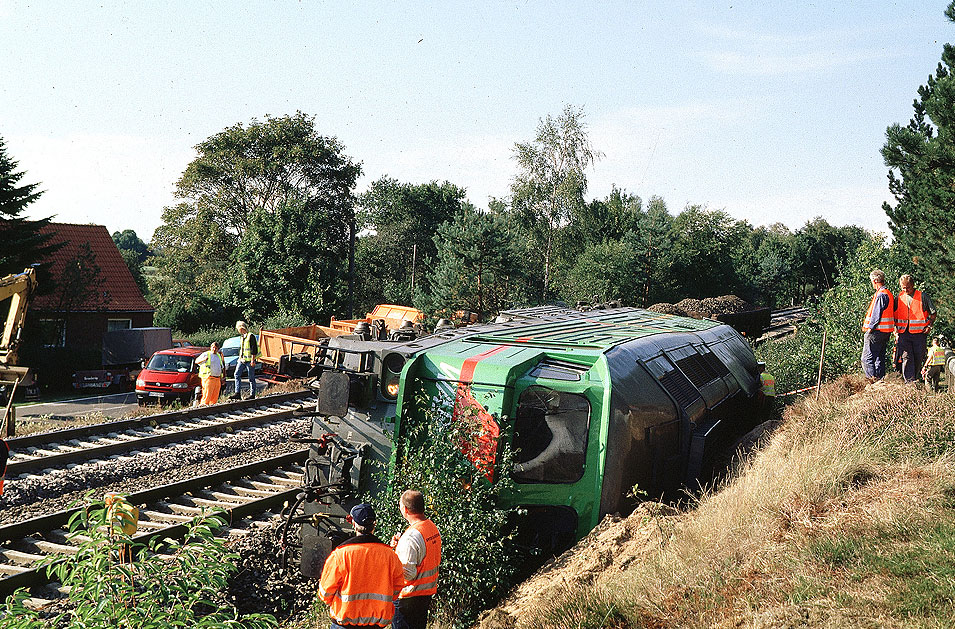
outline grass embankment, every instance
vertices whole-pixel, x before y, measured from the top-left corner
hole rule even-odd
[[[494,626],[543,627],[952,627],[955,617],[955,395],[931,395],[901,384],[863,391],[861,378],[845,377],[827,386],[819,400],[808,399],[788,409],[782,425],[728,486],[704,496],[690,513],[660,517],[641,509],[623,524],[657,530],[633,562],[590,579],[572,576],[558,597],[542,597]]]

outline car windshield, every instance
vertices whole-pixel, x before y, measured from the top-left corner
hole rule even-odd
[[[157,371],[168,372],[187,372],[191,370],[193,361],[192,357],[167,354],[156,354],[150,360],[146,369]]]
[[[221,350],[224,357],[229,358],[227,357],[238,356],[240,347],[226,347]]]

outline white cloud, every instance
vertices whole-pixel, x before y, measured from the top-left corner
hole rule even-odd
[[[75,134],[57,137],[11,135],[6,138],[7,152],[19,162],[19,170],[26,172],[21,183],[39,182],[44,194],[27,210],[31,217],[55,215],[56,222],[105,224],[110,231],[133,229],[147,242],[160,222],[162,208],[175,202],[173,192],[176,181],[187,164],[194,156],[190,139],[164,140],[139,136],[96,134]]]
[[[813,72],[838,67],[854,66],[869,61],[896,58],[901,53],[893,47],[854,46],[853,41],[884,41],[888,36],[885,28],[857,29],[851,31],[834,29],[782,34],[726,29],[705,25],[697,28],[704,40],[715,44],[713,48],[696,53],[703,64],[716,71],[727,73],[763,76],[782,75],[801,72]]]

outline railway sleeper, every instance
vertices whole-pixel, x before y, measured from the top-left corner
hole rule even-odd
[[[272,473],[262,475],[276,486],[293,487],[298,487],[302,485],[301,478],[295,479],[282,476],[277,476]]]
[[[0,550],[0,561],[13,565],[30,566],[36,562],[44,559],[43,555],[28,553],[10,549]]]
[[[245,504],[252,501],[250,498],[228,493],[212,490],[200,492],[202,497],[211,500],[216,500],[222,503],[227,503],[230,505],[234,505]]]
[[[243,481],[242,483],[236,482],[230,484],[231,489],[240,495],[258,498],[259,497],[266,497],[271,495],[275,492],[246,486],[247,481]]]
[[[73,545],[61,544],[45,540],[32,538],[27,538],[23,540],[24,547],[29,548],[35,548],[38,552],[46,554],[61,554],[74,555],[79,552],[79,548]]]
[[[30,571],[32,569],[29,567],[0,563],[0,575],[4,575],[11,576],[19,574]]]
[[[143,516],[146,516],[148,522],[158,525],[165,526],[171,522],[176,523],[187,523],[192,521],[193,517],[177,513],[170,513],[151,510],[145,510],[140,512],[140,522],[143,523]]]
[[[265,490],[268,496],[270,494],[275,493],[289,489],[290,485],[278,484],[260,481],[254,479],[250,479],[246,481],[256,489]]]

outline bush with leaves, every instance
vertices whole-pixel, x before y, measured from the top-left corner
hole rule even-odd
[[[170,627],[261,628],[278,626],[273,616],[257,614],[240,616],[236,609],[225,602],[222,595],[237,558],[214,533],[226,523],[221,518],[211,515],[195,517],[182,541],[155,538],[147,544],[137,541],[110,527],[106,508],[101,501],[78,511],[69,521],[70,537],[79,552],[70,556],[52,556],[44,561],[49,575],[69,587],[69,603],[64,611],[51,616],[26,607],[27,592],[21,589],[9,597],[0,609],[0,626],[12,629],[37,629],[43,627],[118,627],[137,628]]]
[[[419,490],[425,495],[426,511],[442,535],[442,561],[433,615],[449,626],[468,627],[480,612],[501,600],[510,588],[527,553],[517,547],[512,528],[518,509],[499,506],[499,497],[513,488],[510,474],[514,459],[507,447],[496,453],[491,481],[486,468],[471,459],[487,460],[481,455],[498,446],[487,430],[477,406],[459,403],[456,411],[453,400],[445,398],[432,400],[421,397],[417,402],[422,411],[405,415],[424,418],[405,427],[395,450],[391,480],[387,490],[372,499],[379,517],[377,531],[385,541],[408,526],[396,509],[401,493],[407,489]]]
[[[811,386],[816,383],[824,331],[827,336],[822,376],[826,380],[861,369],[862,334],[861,323],[873,293],[869,275],[872,269],[881,268],[886,274],[887,287],[894,293],[902,265],[895,250],[885,246],[880,236],[872,236],[863,242],[842,270],[833,288],[825,292],[819,302],[812,307],[813,314],[799,329],[795,335],[759,346],[756,352],[775,376],[778,390],[783,392]],[[887,360],[891,361],[893,346],[891,342],[887,351]]]

